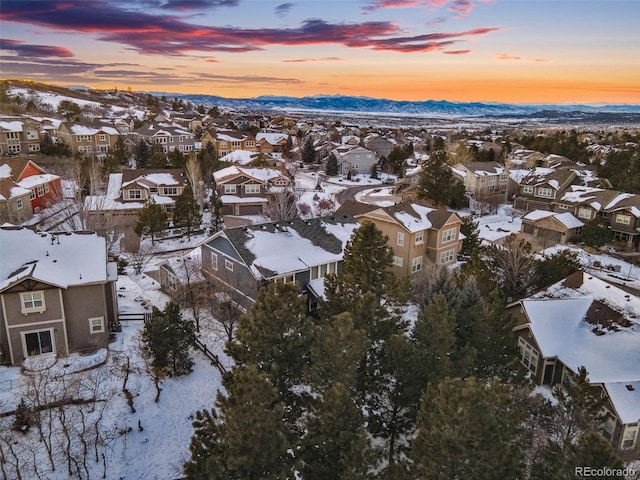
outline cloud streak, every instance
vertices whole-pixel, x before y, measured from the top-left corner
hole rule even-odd
[[[74,56],[72,52],[64,47],[28,44],[27,44],[22,41],[9,39],[0,39],[0,49],[5,52],[13,52],[20,57],[25,57],[46,58],[50,57],[69,58]]]
[[[480,28],[466,32],[429,34],[410,37],[398,37],[399,29],[392,21],[378,21],[358,23],[330,23],[320,19],[307,19],[297,28],[276,28],[250,29],[197,25],[189,23],[177,16],[128,11],[120,8],[120,4],[112,4],[102,0],[90,2],[69,2],[60,0],[47,2],[29,0],[18,2],[10,2],[3,6],[0,16],[1,21],[34,25],[64,32],[74,31],[95,36],[100,40],[118,43],[145,54],[162,55],[183,55],[189,52],[229,52],[240,53],[259,50],[271,45],[298,46],[336,44],[351,48],[364,48],[408,53],[433,51],[447,46],[456,41],[462,41],[467,37],[487,34],[499,30],[498,28]],[[404,0],[395,4],[426,3]],[[191,1],[188,4],[200,4],[205,2]],[[220,4],[224,2],[207,2]]]
[[[310,58],[292,59],[288,59],[281,61],[284,63],[296,63],[319,62],[326,62],[341,61],[344,59],[337,57],[324,57],[320,58]]]

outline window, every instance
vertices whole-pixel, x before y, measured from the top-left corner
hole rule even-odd
[[[537,196],[546,197],[550,198],[553,197],[553,192],[551,188],[541,187],[540,186],[537,190]]]
[[[18,137],[18,132],[7,132],[6,135],[8,140],[16,140],[20,137]]]
[[[254,147],[254,142],[252,141],[246,141],[246,147]]]
[[[610,440],[612,439],[615,429],[616,424],[614,416],[609,412],[605,409],[603,409],[603,416],[605,417],[602,424],[599,429],[600,433],[605,439]]]
[[[178,194],[178,190],[177,187],[164,187],[164,195],[170,195],[174,196]]]
[[[526,185],[522,187],[522,193],[529,194],[533,193],[534,188],[531,186]]]
[[[225,268],[230,271],[234,271],[233,270],[234,265],[233,262],[227,259],[225,259]]]
[[[32,189],[30,192],[30,199],[32,200],[36,197],[35,190],[36,189]]]
[[[420,271],[422,266],[422,256],[420,256],[412,259],[411,264],[411,272],[414,273]]]
[[[404,246],[404,240],[405,234],[402,232],[398,232],[397,235],[397,245],[400,246]]]
[[[44,312],[46,309],[45,300],[43,291],[35,291],[33,292],[28,292],[20,293],[22,307],[21,312],[24,314],[39,312]]]
[[[614,220],[618,223],[626,225],[630,225],[631,221],[631,216],[629,215],[621,214],[617,214]]]
[[[453,249],[441,253],[440,258],[440,263],[442,264],[446,264],[452,262],[454,258],[454,251]]]
[[[211,268],[216,271],[218,270],[218,257],[216,253],[211,252],[210,257],[211,264]]]
[[[47,329],[47,330],[32,332],[26,332],[22,333],[23,349],[26,357],[42,355],[55,352],[53,336],[53,329]]]
[[[638,423],[632,423],[634,424],[629,424],[625,426],[622,440],[622,449],[628,449],[633,448],[637,437],[638,427]]]
[[[91,141],[91,136],[89,135],[77,135],[76,138],[76,142],[81,142],[85,141],[87,142]]]
[[[23,207],[23,201],[22,199],[18,199],[16,202],[16,205],[18,209],[22,209]]]
[[[457,229],[456,228],[453,228],[443,231],[442,236],[442,242],[445,243],[450,241],[456,238],[456,233]]]
[[[418,232],[417,232],[415,236],[415,245],[419,245],[423,243],[424,243],[424,232],[422,231]]]
[[[101,333],[105,331],[104,322],[104,318],[102,317],[96,317],[94,318],[90,318],[88,319],[90,328],[90,334],[99,333]]]
[[[162,144],[166,144],[167,142],[167,138],[165,137],[157,137],[153,140],[155,140],[155,143]]]
[[[44,189],[45,193],[48,193],[50,191],[50,187],[48,183],[44,184]]]
[[[578,217],[581,218],[589,220],[591,219],[591,211],[590,209],[581,207],[578,211]]]
[[[227,142],[225,141],[221,141],[220,144],[220,148],[227,148]]]
[[[107,135],[103,134],[100,134],[99,137],[99,141],[104,142],[107,140]]]
[[[181,143],[184,142],[184,136],[179,136],[179,140],[177,140]]]
[[[394,256],[393,259],[393,265],[401,267],[403,266],[403,259],[402,257]]]
[[[139,189],[130,189],[132,190],[128,190],[128,198],[131,199],[141,199],[142,197],[142,191]]]
[[[260,192],[260,185],[258,184],[248,184],[250,185],[245,185],[245,193],[248,194],[259,194]]]
[[[568,209],[568,205],[564,204],[559,204],[558,207],[559,209],[563,209],[564,210]]]
[[[174,142],[174,138],[173,136],[169,136],[168,139],[169,142],[172,143]]]
[[[527,367],[532,373],[536,373],[539,355],[537,351],[527,342],[521,337],[519,336],[518,343],[520,349],[521,357],[521,363]]]
[[[37,186],[37,190],[38,194],[39,197],[44,195],[44,187],[42,185],[38,185],[40,186]]]
[[[224,193],[227,194],[235,194],[236,192],[236,185],[224,185]]]

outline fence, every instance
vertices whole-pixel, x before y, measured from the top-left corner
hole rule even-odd
[[[205,354],[205,355],[211,362],[219,371],[224,376],[227,372],[226,368],[222,364],[219,359],[218,356],[208,349],[208,347],[198,339],[196,337],[195,342],[196,349],[197,348]]]

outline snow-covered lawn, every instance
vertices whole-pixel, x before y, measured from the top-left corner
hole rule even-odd
[[[57,361],[56,368],[68,371],[77,371],[101,363],[105,364],[88,372],[101,381],[100,391],[105,398],[107,407],[100,423],[102,427],[116,433],[110,448],[105,449],[107,467],[106,479],[173,479],[181,476],[183,462],[189,458],[189,442],[193,432],[192,423],[196,411],[211,408],[221,384],[220,372],[198,351],[192,352],[195,363],[193,371],[189,376],[167,379],[162,383],[159,403],[154,403],[156,392],[154,384],[144,368],[135,348],[137,336],[143,326],[141,321],[122,321],[122,332],[116,334],[116,341],[110,344],[108,355],[104,349],[91,356],[74,355]],[[121,311],[129,313],[147,311],[153,306],[163,309],[167,298],[159,289],[159,284],[145,274],[137,276],[120,276],[117,284],[118,300]],[[22,374],[19,367],[0,367],[0,412],[14,410],[27,387],[27,376]],[[68,478],[66,465],[60,464],[55,472],[50,472],[43,448],[39,441],[34,427],[26,435],[12,432],[16,441],[36,446],[39,468],[46,478],[53,480]],[[125,357],[129,357],[131,372],[126,386],[132,393],[135,413],[131,412],[122,390],[123,379],[122,368]],[[222,342],[216,340],[215,329],[205,322],[203,339],[212,350],[221,350]],[[90,454],[88,464],[92,478],[102,478],[102,462],[95,463]],[[3,435],[8,435],[12,417],[0,418]],[[31,459],[27,453],[22,478],[34,478],[26,466]],[[87,408],[87,416],[94,414]]]
[[[496,214],[473,217],[478,224],[480,237],[485,243],[498,241],[514,233],[520,232],[522,222],[521,218],[517,217],[513,219],[507,214],[507,210],[511,205],[500,205]],[[463,217],[472,214],[467,210],[457,211],[458,216]]]

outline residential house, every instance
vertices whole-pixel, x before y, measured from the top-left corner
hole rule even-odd
[[[600,432],[615,448],[625,452],[639,452],[638,432],[640,421],[640,298],[618,287],[585,272],[576,272],[565,279],[538,293],[511,306],[509,310],[518,321],[513,330],[518,340],[522,364],[530,371],[533,379],[537,384],[551,386],[572,382],[582,366],[586,368],[589,381],[608,400],[604,412],[606,417],[600,428]]]
[[[120,136],[120,132],[115,127],[105,126],[96,128],[75,124],[70,124],[66,122],[62,122],[58,128],[58,134],[63,141],[68,145],[73,153],[79,153],[96,160],[102,161],[107,154],[110,148],[114,146]]]
[[[371,134],[364,138],[364,146],[369,150],[374,151],[378,159],[382,157],[388,158],[396,143],[384,137],[377,134]]]
[[[350,172],[353,174],[371,174],[372,170],[377,164],[377,160],[374,152],[359,146],[348,146],[344,145],[332,150],[338,160],[339,169],[339,173],[346,176]]]
[[[613,244],[621,248],[637,250],[640,246],[640,196],[633,194],[611,190],[575,185],[571,185],[558,200],[553,203],[553,209],[557,211],[569,211],[585,222],[593,220],[597,218],[611,229],[613,236]]]
[[[520,178],[517,191],[514,197],[514,207],[523,211],[542,210],[551,210],[553,201],[561,197],[563,193],[567,190],[569,186],[577,181],[578,177],[577,173],[570,169],[555,169],[540,167],[536,167]]]
[[[202,148],[205,149],[210,142],[219,156],[223,156],[237,150],[245,150],[254,152],[258,151],[256,144],[256,139],[251,135],[247,135],[231,130],[225,130],[212,128],[203,133],[201,138]]]
[[[30,201],[30,196],[33,192],[29,189],[18,186],[13,178],[10,166],[3,163],[0,167],[0,225],[5,223],[16,224],[21,224],[32,218],[33,214]]]
[[[565,244],[569,241],[575,241],[580,235],[584,223],[577,218],[570,212],[555,212],[543,210],[536,210],[526,214],[522,219],[521,231],[526,234],[530,234],[542,240],[544,248],[556,244]]]
[[[0,358],[3,363],[19,365],[27,358],[46,355],[65,356],[73,352],[90,352],[108,345],[110,328],[118,319],[115,283],[117,279],[117,264],[108,260],[105,239],[92,232],[37,233],[26,228],[16,227],[1,227],[0,232]]]
[[[179,301],[185,300],[191,301],[200,296],[204,288],[206,288],[206,279],[203,275],[201,267],[201,248],[196,248],[185,254],[177,257],[173,257],[158,264],[159,280],[160,285],[163,291],[172,297]]]
[[[271,153],[283,153],[286,148],[287,142],[289,135],[280,133],[267,133],[261,132],[256,134],[255,138],[256,142],[256,148],[258,152],[270,154]]]
[[[202,268],[205,276],[215,283],[219,291],[226,293],[237,304],[247,309],[255,302],[259,288],[271,282],[297,283],[302,291],[309,295],[310,309],[314,308],[317,299],[323,297],[325,276],[329,273],[337,273],[341,267],[344,249],[353,232],[360,225],[352,216],[336,215],[305,220],[297,219],[286,222],[273,222],[225,229],[213,235],[201,245]]]
[[[268,168],[247,168],[236,166],[232,166],[214,172],[214,176],[217,192],[223,204],[222,215],[262,215],[269,201],[269,195],[279,189],[285,188],[290,185],[290,180],[284,169]]]
[[[21,157],[5,157],[0,161],[6,173],[16,186],[30,191],[29,202],[32,213],[38,213],[42,210],[60,201],[62,194],[61,180],[60,176],[48,173],[34,162],[27,157],[19,156]]]
[[[16,155],[21,154],[25,155],[40,152],[40,127],[37,122],[27,119],[8,119],[0,121],[0,155]]]
[[[194,133],[187,128],[175,123],[160,122],[145,125],[136,130],[138,138],[144,140],[150,145],[161,145],[163,152],[168,153],[176,150],[182,153],[187,153],[196,150],[196,141]]]
[[[470,163],[459,163],[452,167],[451,170],[455,178],[464,183],[465,190],[473,194],[474,198],[484,198],[482,197],[497,195],[503,198],[505,197],[509,177],[505,167],[497,162],[472,162]]]
[[[416,203],[402,202],[392,206],[383,207],[350,201],[344,203],[335,214],[351,214],[360,221],[368,220],[374,223],[388,238],[389,245],[393,251],[393,271],[399,277],[415,274],[423,270],[424,265],[428,262],[438,265],[449,265],[457,262],[457,256],[462,247],[463,236],[460,231],[461,219],[453,212],[442,209],[436,209]]]

